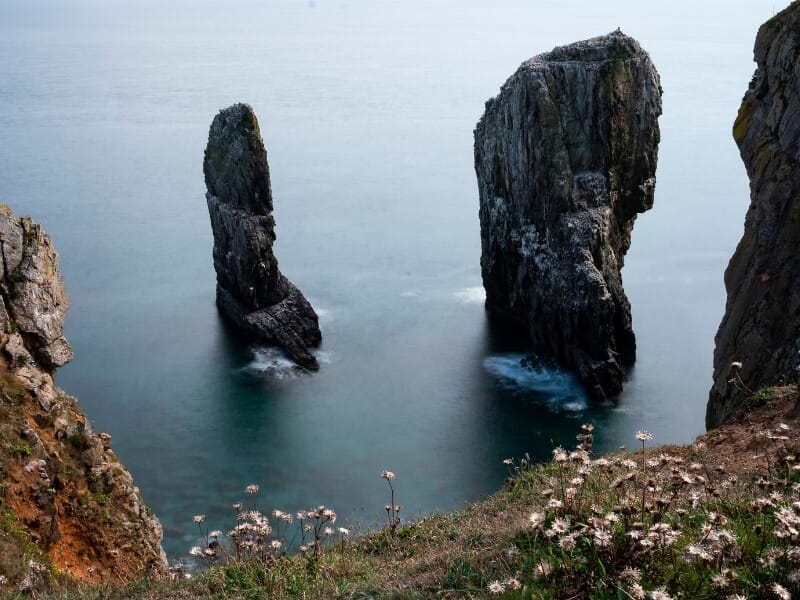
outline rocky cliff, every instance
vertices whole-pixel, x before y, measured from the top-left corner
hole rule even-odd
[[[64,318],[69,303],[58,267],[58,259],[49,236],[29,218],[14,216],[6,205],[0,205],[0,432],[0,573],[6,580],[0,592],[9,587],[33,591],[48,572],[45,566],[47,562],[79,579],[119,583],[135,579],[151,572],[164,573],[167,563],[161,546],[162,528],[145,504],[131,477],[110,448],[111,436],[95,431],[74,400],[54,384],[55,369],[72,359],[72,350],[62,334]]]
[[[217,275],[217,303],[220,311],[240,329],[256,341],[281,347],[296,363],[307,369],[315,370],[320,367],[309,349],[320,345],[321,337],[316,313],[300,291],[280,271],[271,246],[275,240],[272,196],[267,158],[256,117],[250,105],[238,104],[221,111],[212,122],[205,154],[204,169],[207,192],[206,196],[214,238],[213,260]]]
[[[762,25],[757,35],[754,52],[757,68],[743,100],[733,127],[733,134],[750,179],[751,201],[746,216],[743,236],[725,272],[727,299],[726,311],[716,336],[713,383],[707,407],[706,424],[711,429],[729,420],[744,407],[749,397],[762,386],[773,385],[792,379],[800,360],[800,258],[797,253],[800,246],[800,3],[795,3]]]
[[[475,163],[480,197],[481,263],[487,310],[527,331],[534,348],[576,372],[592,396],[600,399],[620,393],[626,366],[635,361],[635,339],[631,325],[630,306],[622,286],[621,270],[636,215],[652,207],[659,135],[657,119],[661,112],[660,79],[647,54],[633,38],[618,32],[558,48],[524,62],[503,86],[499,95],[487,102],[485,112],[475,131]]]

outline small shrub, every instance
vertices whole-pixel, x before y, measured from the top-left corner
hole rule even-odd
[[[776,396],[777,390],[773,387],[765,387],[760,389],[750,396],[748,402],[748,406],[751,410],[763,407],[772,401]]]
[[[32,455],[32,451],[31,447],[27,444],[18,442],[11,442],[8,446],[8,451],[12,454],[28,457]]]
[[[85,450],[88,446],[88,441],[86,436],[83,431],[79,431],[69,436],[68,440],[71,446],[75,449],[80,451]]]
[[[9,280],[14,283],[19,283],[25,280],[25,276],[24,275],[19,267],[17,267],[9,273]]]

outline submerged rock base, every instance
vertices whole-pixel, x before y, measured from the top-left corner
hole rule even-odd
[[[630,306],[622,285],[621,270],[636,215],[653,207],[661,104],[660,80],[651,60],[634,39],[618,32],[558,48],[524,62],[503,86],[499,95],[486,103],[486,110],[475,131],[475,163],[480,197],[481,263],[487,310],[525,329],[536,350],[557,359],[563,366],[575,370],[591,396],[600,399],[618,394],[623,387],[624,367],[635,361],[635,339],[631,325]]]

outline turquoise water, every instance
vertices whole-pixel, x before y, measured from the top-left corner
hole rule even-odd
[[[751,51],[757,26],[783,6],[768,2],[499,1],[277,0],[220,3],[207,1],[3,0],[0,7],[0,200],[40,221],[55,239],[72,302],[66,329],[77,358],[59,372],[58,383],[78,398],[97,428],[111,433],[116,450],[165,526],[165,549],[175,559],[195,541],[192,514],[205,513],[212,528],[230,526],[230,507],[249,483],[261,484],[261,505],[292,510],[324,503],[337,509],[342,521],[373,527],[388,500],[380,470],[391,469],[406,519],[483,498],[501,484],[506,456],[547,456],[554,443],[572,444],[581,422],[594,421],[600,450],[631,443],[636,429],[648,428],[659,442],[686,442],[702,431],[714,337],[724,306],[722,271],[740,236],[749,187],[729,131],[753,68]],[[472,130],[489,98],[524,59],[554,46],[621,28],[641,40],[662,75],[664,111],[655,208],[638,220],[623,274],[633,310],[640,355],[624,393],[613,406],[589,405],[568,374],[522,368],[523,350],[489,332],[482,305],[476,187],[472,161]],[[277,353],[248,347],[221,323],[214,305],[212,240],[204,197],[202,154],[215,111],[236,101],[248,101],[258,113],[270,157],[280,266],[319,310],[324,338],[319,374],[295,377]]]

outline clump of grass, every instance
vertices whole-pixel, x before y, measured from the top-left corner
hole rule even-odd
[[[757,391],[748,398],[748,406],[751,410],[760,408],[765,406],[770,402],[775,399],[778,390],[774,387],[764,387]]]
[[[29,596],[37,597],[46,589],[54,584],[56,572],[49,561],[31,537],[29,532],[20,522],[11,510],[5,509],[0,514],[0,595],[13,580],[17,582],[15,586],[16,590]]]
[[[32,455],[32,449],[28,444],[19,442],[10,442],[7,447],[8,451],[10,454],[24,457],[28,457]]]
[[[668,600],[679,595],[694,598],[789,598],[800,593],[800,485],[792,480],[799,469],[794,456],[784,456],[784,468],[769,479],[762,477],[746,483],[734,475],[727,475],[724,466],[711,467],[704,460],[701,446],[694,447],[694,460],[687,461],[676,454],[647,452],[646,445],[653,436],[644,430],[634,436],[643,446],[637,454],[593,460],[582,446],[570,453],[559,447],[552,452],[556,469],[530,473],[539,494],[532,504],[528,526],[514,536],[515,559],[507,562],[485,589],[488,594],[511,598],[526,597],[567,598],[582,597]],[[778,441],[788,440],[788,425],[782,424],[762,436],[779,451]]]

